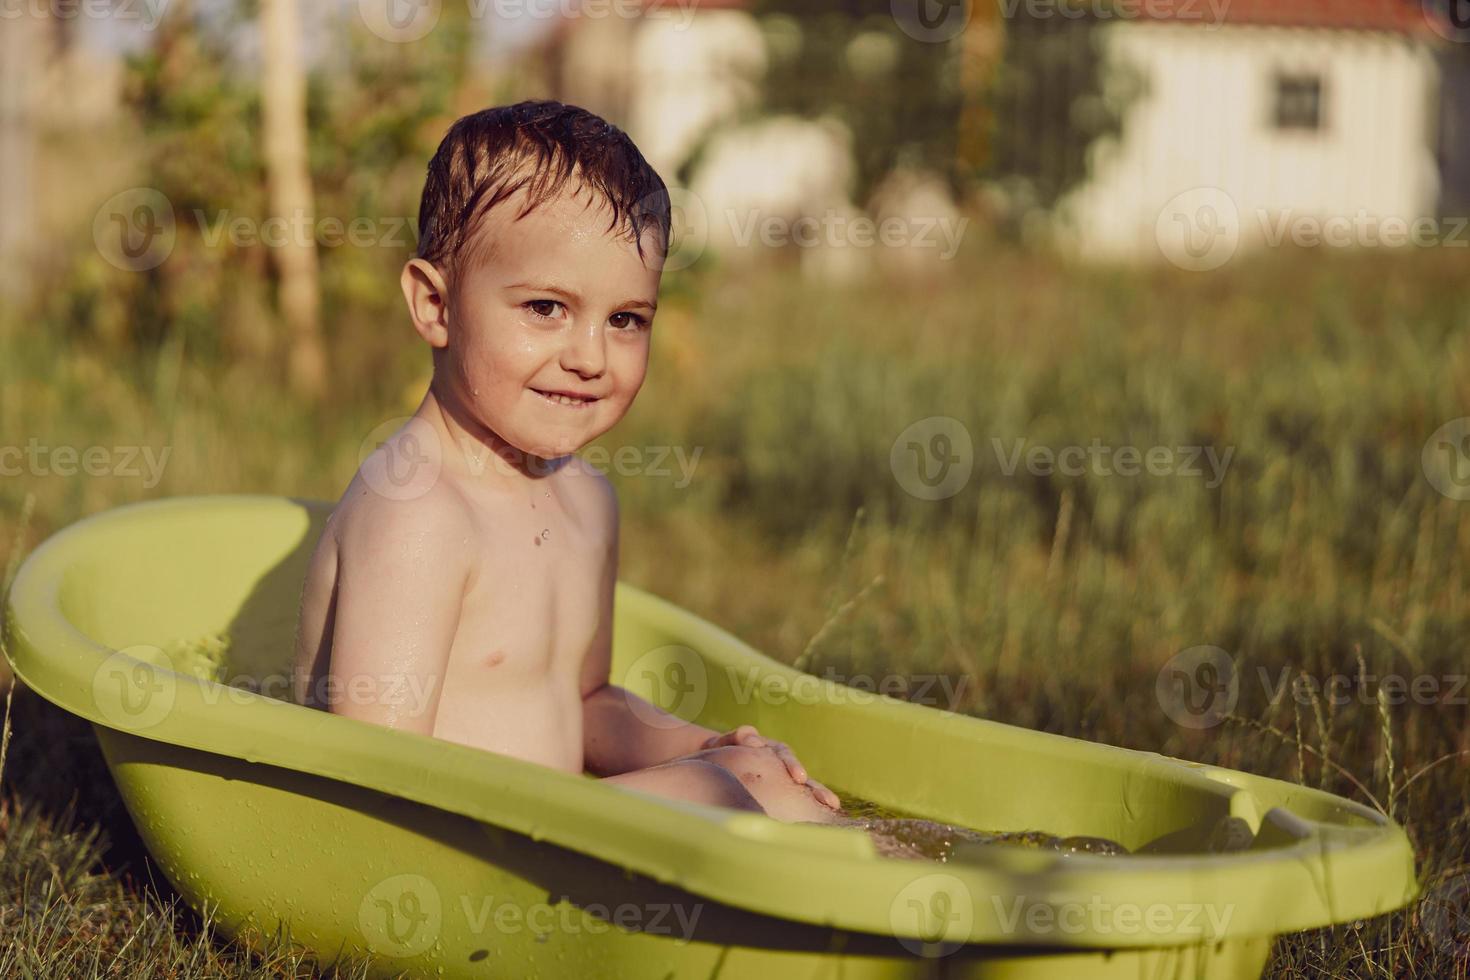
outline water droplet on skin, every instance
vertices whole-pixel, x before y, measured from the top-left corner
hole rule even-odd
[[[541,539],[545,540],[549,540],[549,528],[547,529],[543,529],[541,533]]]

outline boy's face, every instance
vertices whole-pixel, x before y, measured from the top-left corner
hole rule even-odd
[[[565,191],[515,221],[525,199],[523,190],[487,213],[473,245],[483,257],[465,262],[449,289],[443,331],[427,331],[414,310],[420,334],[441,352],[435,381],[471,419],[521,451],[546,459],[571,453],[605,433],[623,417],[644,381],[660,279],[656,230],[643,238],[647,266],[622,228],[608,230],[612,212],[572,181]],[[557,392],[587,397],[569,405],[554,397]],[[405,270],[405,292],[409,292],[409,270]]]

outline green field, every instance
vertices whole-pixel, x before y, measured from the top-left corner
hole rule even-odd
[[[945,281],[920,285],[875,281],[847,291],[818,287],[778,268],[743,276],[703,270],[667,281],[649,377],[630,416],[601,441],[623,504],[623,577],[708,617],[775,657],[852,683],[911,678],[914,698],[1001,721],[1305,782],[1388,811],[1413,838],[1425,887],[1442,892],[1470,870],[1470,696],[1468,689],[1470,505],[1436,491],[1420,461],[1431,432],[1470,411],[1470,304],[1464,256],[1450,249],[1403,254],[1272,253],[1210,274],[1080,268],[975,240]],[[281,392],[278,365],[200,346],[198,329],[78,330],[76,307],[52,302],[33,318],[11,317],[0,335],[0,444],[51,448],[50,463],[0,480],[0,553],[20,557],[48,534],[82,516],[123,502],[188,493],[265,492],[335,499],[351,476],[368,433],[417,404],[428,362],[388,295],[330,336],[339,360],[328,408],[300,405]],[[216,939],[149,865],[85,727],[21,689],[14,694],[0,785],[0,977],[316,976],[301,956],[257,957]],[[1413,909],[1389,918],[1279,941],[1269,975],[1453,978],[1470,975],[1470,942],[1422,924]],[[1239,700],[1226,724],[1199,731],[1171,721],[1154,692],[1168,658],[1201,644],[1225,648],[1243,665]],[[969,481],[942,500],[921,499],[889,462],[892,446],[907,426],[937,416],[956,420],[971,442]],[[1095,446],[1159,451],[1169,471],[1123,476],[1112,463],[1072,475],[1009,464],[1013,453]],[[115,473],[63,475],[53,450],[104,446]],[[1346,696],[1293,698],[1289,681],[1303,675]],[[145,448],[165,464],[156,482],[147,475]]]

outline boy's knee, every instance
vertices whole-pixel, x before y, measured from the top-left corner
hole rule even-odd
[[[724,769],[735,777],[743,785],[753,791],[759,787],[794,782],[782,760],[770,749],[745,746],[724,746],[699,753],[697,759]]]
[[[719,806],[761,813],[766,812],[737,776],[725,768],[712,762],[696,759],[688,762],[699,783],[704,802]]]

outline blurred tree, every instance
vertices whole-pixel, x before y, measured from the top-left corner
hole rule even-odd
[[[809,117],[831,112],[853,131],[856,179],[853,199],[863,202],[887,172],[900,163],[934,169],[958,188],[957,144],[958,124],[964,97],[960,84],[961,46],[957,39],[939,42],[920,42],[904,32],[893,15],[891,0],[751,0],[749,9],[766,31],[771,56],[761,113],[787,112]]]
[[[288,380],[297,395],[313,399],[323,395],[327,383],[326,360],[320,325],[321,300],[315,229],[316,222],[306,135],[305,83],[298,41],[302,26],[295,0],[262,0],[260,22],[262,45],[262,129],[268,197],[272,216],[285,221],[287,232],[272,252],[279,275],[279,301],[288,336]]]
[[[153,350],[172,337],[183,343],[192,362],[222,359],[238,366],[291,371],[297,344],[282,350],[280,338],[295,338],[287,317],[291,304],[276,232],[264,223],[295,208],[271,197],[271,125],[265,104],[266,4],[260,0],[208,5],[172,0],[148,46],[127,57],[124,106],[137,128],[138,172],[98,175],[100,187],[146,186],[165,197],[175,216],[176,240],[165,262],[144,272],[119,271],[100,258],[95,249],[76,249],[47,290],[49,315],[63,328],[113,344]],[[416,245],[416,207],[428,160],[451,121],[484,98],[472,82],[470,55],[473,23],[467,4],[446,4],[432,32],[410,44],[391,41],[373,33],[351,2],[332,9],[308,8],[318,44],[304,45],[297,134],[304,143],[283,155],[310,169],[294,178],[309,210],[303,227],[317,257],[321,356],[337,371],[370,381],[344,394],[378,400],[375,384],[396,394],[411,346],[381,328],[385,318],[401,310],[397,273]],[[296,363],[297,380],[316,369]],[[289,227],[293,243],[302,239],[296,226]]]
[[[7,24],[0,34],[0,299],[15,302],[26,284],[23,265],[34,223],[33,178],[36,143],[35,78],[42,48],[49,28],[49,19],[43,9],[28,16],[23,15]]]
[[[1054,7],[1015,3],[1006,17],[1004,51],[989,99],[993,124],[989,157],[977,175],[996,183],[1004,192],[1003,217],[1013,229],[1030,215],[1045,213],[1089,175],[1089,151],[1097,141],[1118,134],[1123,114],[1138,92],[1138,81],[1122,65],[1108,66],[1100,44],[1106,24],[1119,22],[1094,2],[1058,0]]]
[[[1059,0],[1053,5],[965,0],[964,28],[921,40],[901,25],[896,0],[752,0],[750,8],[766,29],[771,55],[763,112],[834,113],[853,129],[858,177],[857,200],[864,200],[876,181],[899,163],[931,168],[946,177],[957,192],[978,181],[993,182],[1006,191],[1007,213],[1019,223],[1029,211],[1051,208],[1064,193],[1086,177],[1089,146],[1116,129],[1128,96],[1127,79],[1106,77],[1097,31],[1104,20],[1093,1]]]

